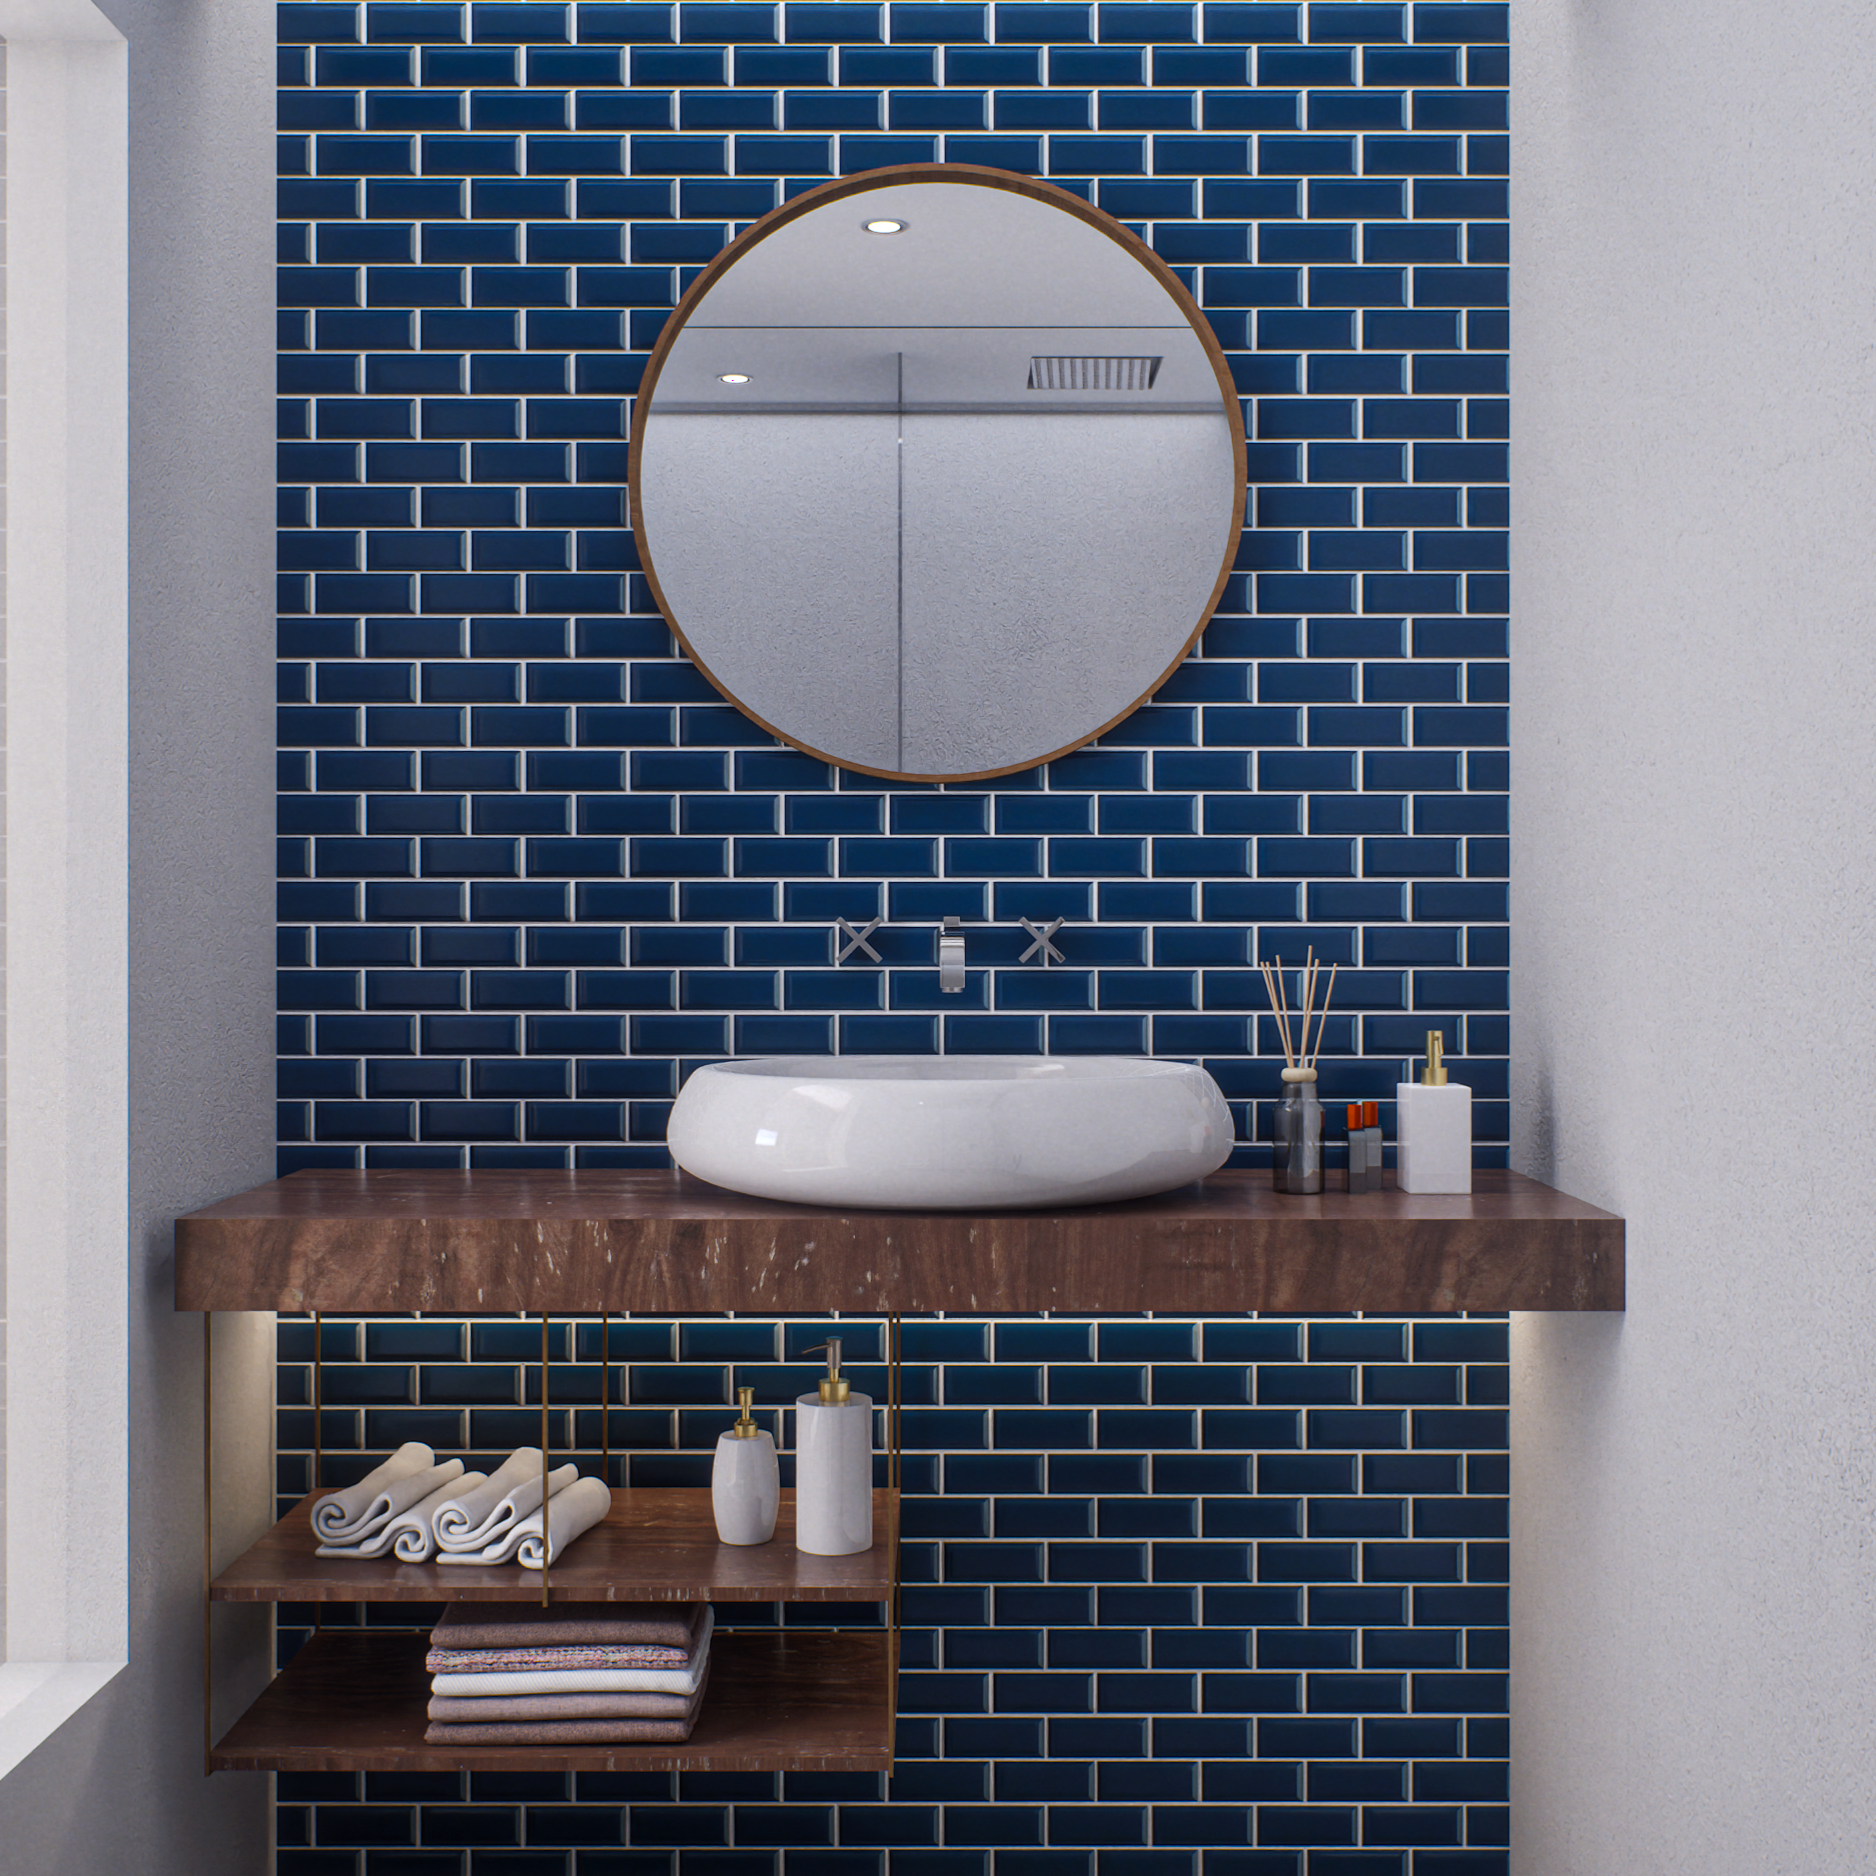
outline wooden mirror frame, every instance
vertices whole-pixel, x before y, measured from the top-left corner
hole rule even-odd
[[[660,334],[635,397],[628,453],[628,508],[642,571],[672,635],[700,673],[735,708],[785,744],[839,768],[901,782],[937,784],[979,782],[1040,767],[1098,739],[1149,701],[1186,659],[1214,613],[1236,561],[1247,499],[1247,449],[1241,401],[1222,349],[1205,316],[1173,271],[1148,245],[1108,213],[1054,184],[1012,172],[965,164],[919,163],[870,170],[814,187],[764,215],[726,245],[685,292]],[[894,184],[958,181],[1026,196],[1068,212],[1107,236],[1152,274],[1186,318],[1204,348],[1218,383],[1231,437],[1235,483],[1233,516],[1215,584],[1189,636],[1156,680],[1115,715],[1062,747],[1022,762],[961,774],[924,774],[868,766],[814,747],[771,723],[720,681],[686,636],[659,582],[645,533],[639,494],[643,426],[661,371],[688,319],[718,280],[756,244],[804,214],[845,197]]]

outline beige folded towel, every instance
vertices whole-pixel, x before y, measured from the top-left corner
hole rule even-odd
[[[432,1633],[432,1645],[455,1649],[603,1645],[678,1646],[694,1652],[708,1603],[670,1604],[621,1602],[556,1604],[548,1611],[528,1604],[448,1604]]]
[[[567,1546],[607,1516],[611,1501],[610,1489],[599,1479],[586,1476],[555,1492],[545,1505],[515,1527],[518,1535],[516,1558],[523,1569],[540,1570],[553,1562]]]
[[[623,1710],[626,1702],[660,1696],[621,1694],[598,1696],[547,1696],[526,1700],[493,1699],[467,1700],[432,1698],[425,1743],[463,1745],[556,1745],[679,1742],[689,1739],[701,1709],[708,1677],[707,1663],[694,1693],[684,1700],[681,1712],[652,1714]],[[600,1714],[575,1715],[546,1712],[543,1707],[594,1698],[616,1702],[621,1710]],[[486,1719],[461,1723],[438,1712],[438,1707],[486,1709]],[[526,1705],[533,1709],[526,1717],[511,1718],[493,1711]]]
[[[478,1472],[465,1472],[455,1479],[438,1487],[429,1497],[410,1507],[384,1527],[384,1534],[390,1538],[392,1551],[399,1562],[415,1564],[428,1561],[436,1550],[433,1519],[443,1504],[458,1498],[464,1489],[471,1489],[486,1477]]]
[[[622,1718],[499,1724],[461,1724],[429,1723],[425,1733],[425,1743],[458,1746],[567,1746],[620,1743],[683,1743],[690,1738],[694,1723],[688,1719]]]
[[[346,1543],[325,1543],[317,1547],[317,1555],[331,1557],[377,1558],[390,1550],[412,1520],[425,1515],[430,1507],[442,1500],[464,1474],[461,1460],[451,1460],[423,1472],[417,1472],[392,1482],[380,1496],[378,1503],[388,1508],[386,1515],[368,1520],[357,1537]]]
[[[322,1544],[350,1544],[415,1501],[410,1495],[392,1496],[397,1483],[431,1471],[437,1466],[433,1450],[426,1444],[409,1441],[357,1483],[319,1498],[312,1511],[312,1530]]]
[[[427,1707],[429,1720],[451,1723],[492,1723],[520,1721],[631,1718],[681,1719],[692,1712],[701,1694],[619,1693],[557,1694],[478,1697],[432,1696]]]
[[[444,1553],[483,1553],[491,1548],[514,1525],[542,1504],[542,1449],[522,1448],[513,1453],[484,1483],[446,1502],[433,1517],[433,1528],[439,1549]],[[560,1489],[579,1475],[577,1466],[565,1465],[548,1474],[547,1494]],[[508,1561],[508,1555],[483,1558],[476,1554],[469,1561]]]

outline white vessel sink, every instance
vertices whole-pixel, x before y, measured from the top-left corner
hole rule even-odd
[[[1165,1191],[1206,1175],[1224,1164],[1234,1140],[1231,1116],[1212,1076],[1192,1065],[1130,1057],[881,1057],[756,1058],[707,1066],[692,1073],[669,1115],[668,1146],[682,1170],[719,1186],[759,1196],[831,1207],[944,1210],[1056,1207],[1112,1201]]]

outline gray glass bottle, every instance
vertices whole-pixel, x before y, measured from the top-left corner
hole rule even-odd
[[[1313,1194],[1322,1192],[1322,1114],[1314,1069],[1283,1069],[1284,1097],[1275,1107],[1273,1119],[1273,1186],[1278,1193]]]

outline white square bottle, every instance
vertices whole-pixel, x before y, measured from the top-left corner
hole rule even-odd
[[[1421,1081],[1397,1083],[1397,1185],[1405,1192],[1469,1194],[1471,1190],[1472,1152],[1471,1089],[1450,1081],[1443,1060],[1443,1040],[1440,1030],[1427,1032],[1427,1063]]]

